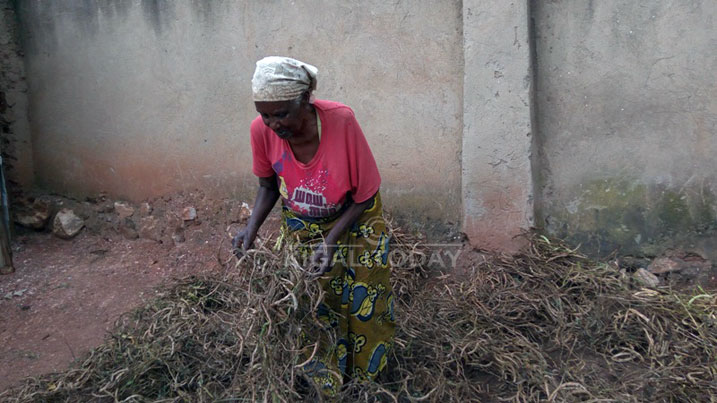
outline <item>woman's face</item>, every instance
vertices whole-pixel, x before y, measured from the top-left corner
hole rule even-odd
[[[256,111],[261,115],[264,124],[270,128],[282,139],[289,139],[299,134],[302,126],[301,110],[302,98],[296,100],[269,102],[255,102]]]

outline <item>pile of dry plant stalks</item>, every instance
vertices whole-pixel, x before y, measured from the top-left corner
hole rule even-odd
[[[396,347],[380,383],[347,386],[341,398],[345,401],[641,401],[716,402],[717,398],[717,294],[702,293],[689,296],[667,290],[642,289],[612,265],[594,262],[561,244],[533,236],[529,252],[516,257],[502,257],[477,265],[467,277],[433,276],[421,265],[394,267],[394,275],[398,321]],[[122,318],[111,337],[68,372],[30,380],[23,387],[0,396],[3,401],[291,401],[320,399],[310,383],[302,381],[297,342],[300,329],[309,332],[319,329],[310,315],[320,293],[291,255],[260,248],[227,271],[223,278],[191,278],[165,292],[157,301]],[[432,253],[411,237],[394,229],[394,246],[409,255],[419,257]]]

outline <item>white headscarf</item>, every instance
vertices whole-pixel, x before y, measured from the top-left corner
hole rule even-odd
[[[256,102],[268,102],[292,100],[297,98],[304,92],[308,90],[312,91],[316,89],[316,82],[318,70],[316,67],[288,57],[270,56],[259,60],[256,64],[256,68],[252,80],[253,100]]]

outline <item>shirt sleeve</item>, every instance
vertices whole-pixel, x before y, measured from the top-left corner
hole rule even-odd
[[[268,147],[264,138],[263,121],[262,123],[259,117],[252,122],[250,131],[251,133],[252,163],[252,172],[258,177],[269,177],[274,175],[268,153]]]
[[[380,175],[373,155],[364,135],[352,111],[347,120],[347,149],[349,165],[349,171],[351,192],[354,202],[361,203],[372,197],[379,189],[381,181]]]

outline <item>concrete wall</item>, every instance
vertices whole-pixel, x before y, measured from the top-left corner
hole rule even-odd
[[[343,102],[354,108],[378,162],[383,178],[384,199],[391,210],[417,217],[457,222],[460,212],[463,56],[461,2],[453,0],[426,2],[389,2],[374,0],[360,3],[319,0],[309,2],[164,0],[30,1],[18,1],[22,18],[30,92],[35,164],[40,185],[60,192],[83,195],[104,191],[135,200],[199,186],[227,194],[250,198],[256,186],[250,172],[249,123],[256,114],[251,101],[250,81],[256,59],[273,54],[293,56],[320,67],[318,97]]]
[[[103,190],[135,200],[199,186],[227,195],[250,197],[256,185],[251,175],[248,124],[254,115],[249,83],[255,60],[272,53],[294,56],[320,67],[319,97],[341,101],[353,107],[365,130],[384,177],[383,189],[389,210],[423,222],[460,223],[476,247],[514,251],[521,245],[513,237],[534,224],[597,255],[614,251],[651,255],[677,245],[717,259],[717,135],[717,58],[716,3],[711,0],[669,0],[647,3],[628,0],[525,0],[510,2],[485,2],[477,0],[334,2],[143,0],[121,1],[18,1],[26,55],[34,158],[38,184],[63,193],[88,194]]]
[[[717,4],[714,0],[667,0],[651,2],[637,2],[632,0],[582,1],[535,1],[537,71],[537,114],[540,136],[540,218],[550,233],[567,237],[594,253],[607,253],[617,248],[623,253],[655,254],[669,247],[693,249],[713,258],[717,257],[717,126],[717,31],[715,27]]]
[[[17,197],[32,186],[34,178],[33,169],[31,136],[27,113],[28,108],[27,85],[25,79],[24,61],[20,43],[20,35],[17,16],[11,0],[0,0],[0,149],[2,153],[4,173],[7,181],[6,185],[11,196]]]
[[[531,161],[532,137],[531,105],[533,80],[530,60],[529,9],[527,1],[495,3],[476,0],[464,0],[464,54],[465,64],[464,93],[463,172],[463,229],[473,245],[481,248],[511,251],[518,250],[525,239],[517,236],[533,224],[533,197]]]

